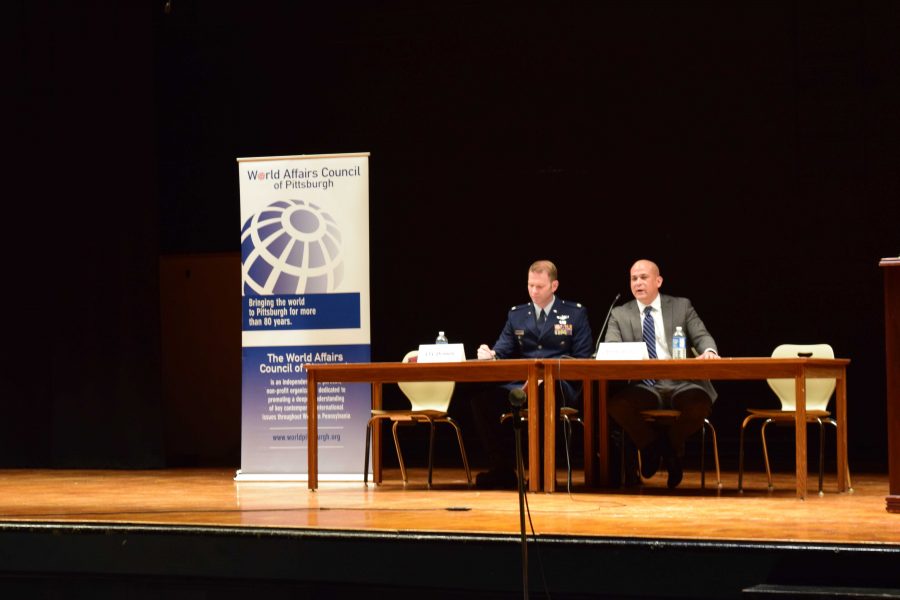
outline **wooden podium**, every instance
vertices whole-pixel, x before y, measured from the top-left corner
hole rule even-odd
[[[886,511],[900,514],[900,257],[885,258],[880,261],[884,277],[885,331],[887,402],[888,442],[889,484],[889,494],[886,499]]]

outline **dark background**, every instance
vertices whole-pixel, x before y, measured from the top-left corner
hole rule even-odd
[[[648,257],[660,263],[666,293],[690,296],[725,356],[766,356],[778,343],[830,343],[838,356],[853,359],[848,373],[850,462],[854,470],[886,471],[883,293],[878,258],[900,254],[900,110],[900,3],[885,1],[486,2],[233,2],[173,0],[167,14],[164,2],[61,2],[20,0],[13,5],[8,152],[15,156],[7,174],[6,293],[5,417],[0,420],[0,466],[133,468],[206,464],[239,465],[239,388],[217,389],[215,381],[239,381],[240,342],[238,268],[232,288],[195,290],[213,313],[235,315],[208,325],[209,337],[189,328],[163,332],[160,257],[239,255],[237,157],[370,151],[372,358],[393,361],[442,330],[472,353],[479,342],[494,342],[510,305],[526,301],[526,267],[540,257],[560,266],[560,296],[586,304],[596,333],[616,292],[628,298],[627,271],[634,259]],[[220,407],[214,420],[197,419],[198,427],[218,427],[224,445],[175,450],[166,443],[173,427],[191,427],[173,415],[163,349],[173,344],[197,348],[197,362],[218,374],[194,401]],[[777,405],[764,383],[721,383],[714,416],[724,457],[736,456],[737,427],[747,406]]]

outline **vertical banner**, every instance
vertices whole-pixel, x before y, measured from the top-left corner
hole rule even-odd
[[[368,217],[368,153],[238,159],[240,188],[242,279],[242,417],[241,466],[235,480],[305,480],[307,472],[307,364],[366,362],[370,360],[369,229]],[[318,438],[320,480],[362,480],[361,463],[365,448],[365,429],[371,406],[371,387],[366,384],[327,384],[318,389]]]

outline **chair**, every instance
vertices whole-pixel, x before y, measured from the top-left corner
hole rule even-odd
[[[559,412],[560,422],[564,429],[566,455],[568,468],[567,475],[567,483],[570,490],[572,486],[572,479],[570,443],[572,432],[572,423],[576,422],[584,429],[584,424],[577,409],[571,407],[561,406]],[[528,419],[528,409],[526,408],[519,411],[520,422],[527,423]],[[502,424],[513,418],[513,413],[509,412],[501,415],[500,420]]]
[[[794,424],[796,412],[795,380],[791,379],[769,379],[767,382],[782,404],[780,409],[748,409],[749,414],[741,425],[740,438],[738,491],[743,492],[744,438],[745,430],[749,423],[758,419],[764,420],[761,430],[762,445],[769,490],[774,489],[765,435],[766,427],[771,423]],[[827,406],[836,386],[835,379],[807,379],[806,384],[806,409],[807,423],[816,423],[819,427],[819,495],[823,495],[824,453],[824,424],[829,424],[837,430],[837,423],[830,416]],[[775,348],[771,356],[777,358],[811,357],[822,358],[834,358],[834,351],[829,344],[812,344],[808,345],[782,344]],[[848,466],[847,471],[848,485],[852,491]]]
[[[722,485],[716,430],[708,419],[704,419],[704,423],[701,429],[701,488],[705,488],[705,459],[706,435],[708,430],[712,438],[713,454],[716,472],[717,487],[722,489]],[[652,409],[639,412],[645,421],[659,424],[663,426],[672,422],[680,416],[680,411],[673,409]],[[640,470],[640,453],[638,450],[638,470]],[[624,463],[622,471],[624,479]]]
[[[410,402],[411,409],[389,410],[372,409],[366,430],[364,481],[366,485],[369,467],[369,456],[372,427],[384,420],[393,422],[392,433],[404,484],[409,481],[397,434],[398,426],[401,422],[414,423],[427,423],[429,427],[428,472],[428,489],[432,484],[434,443],[434,424],[439,423],[447,423],[455,430],[466,474],[468,485],[472,485],[471,473],[461,434],[460,428],[447,413],[456,382],[399,382],[398,385]],[[403,358],[404,363],[415,362],[419,351],[410,351]]]

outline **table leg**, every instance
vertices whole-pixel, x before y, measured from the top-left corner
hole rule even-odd
[[[608,486],[611,484],[610,477],[609,427],[607,410],[608,390],[607,380],[598,380],[598,408],[596,419],[598,434],[597,444],[599,459],[599,479],[598,484],[601,486]]]
[[[307,405],[307,433],[308,455],[308,489],[312,490],[316,490],[318,486],[317,428],[317,389],[316,378],[314,373],[307,372],[307,388],[308,392]]]
[[[804,368],[795,378],[796,405],[795,410],[796,478],[796,496],[800,499],[805,499],[807,494],[807,434],[806,411],[806,374]]]
[[[584,472],[585,486],[589,488],[596,486],[596,475],[597,465],[595,427],[593,399],[593,382],[587,379],[582,382],[582,393],[584,416],[583,414],[584,436]]]
[[[373,482],[377,485],[382,483],[383,477],[382,449],[380,420],[372,429],[372,456]],[[382,398],[382,384],[379,382],[372,382],[372,405],[373,409],[379,410],[383,407]]]
[[[543,454],[544,460],[544,492],[549,493],[556,492],[556,463],[555,459],[557,411],[555,397],[555,379],[552,365],[545,365],[544,372],[544,413],[543,417],[544,439],[544,450]]]
[[[845,492],[849,490],[848,472],[847,439],[846,388],[846,375],[836,379],[836,403],[837,441],[837,480],[839,492]]]
[[[529,431],[528,453],[529,467],[529,491],[536,492],[541,490],[541,467],[540,456],[541,446],[540,429],[541,421],[538,406],[538,383],[537,378],[538,374],[536,366],[529,369],[529,375],[526,385],[526,390],[529,413],[528,425]]]

